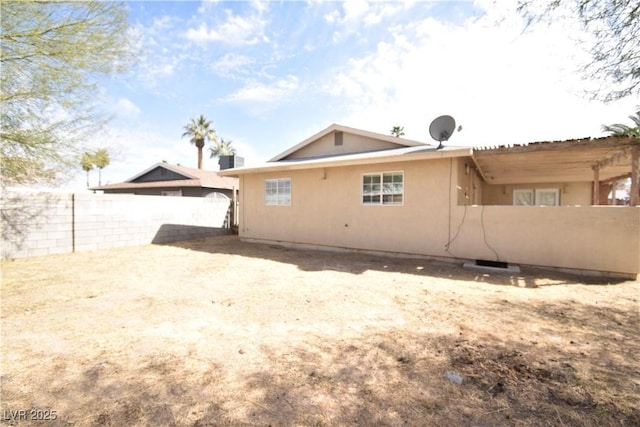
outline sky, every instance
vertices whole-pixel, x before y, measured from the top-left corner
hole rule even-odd
[[[133,1],[127,2],[131,31],[142,53],[129,73],[101,78],[97,98],[113,119],[89,144],[94,148],[108,148],[112,163],[102,171],[102,184],[122,182],[161,161],[196,168],[198,153],[187,137],[182,138],[183,127],[200,114],[212,121],[218,135],[231,143],[248,167],[258,165],[334,123],[388,135],[394,126],[404,126],[405,138],[433,144],[428,126],[436,116],[450,114],[463,129],[450,138],[449,145],[481,146],[603,136],[601,124],[622,123],[635,111],[636,100],[628,99],[607,103],[590,100],[585,91],[600,83],[584,79],[580,69],[590,58],[579,38],[581,29],[575,22],[567,21],[526,27],[509,1],[322,1]],[[78,167],[78,173],[64,188],[76,191],[86,189],[86,174]],[[218,170],[217,159],[210,159],[206,145],[203,169]],[[90,183],[97,186],[97,172],[91,172]]]

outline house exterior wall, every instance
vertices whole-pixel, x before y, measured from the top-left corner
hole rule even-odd
[[[548,207],[518,206],[456,206],[453,210],[452,223],[459,232],[454,242],[450,245],[449,252],[459,258],[497,260],[512,263],[553,267],[592,272],[602,272],[635,278],[640,272],[640,207],[574,206]]]
[[[456,185],[457,183],[457,205],[471,205],[482,204],[483,199],[482,198],[482,180],[479,174],[473,164],[473,160],[469,157],[464,157],[456,160],[457,164]]]
[[[332,132],[287,156],[287,159],[292,159],[345,154],[380,150],[394,148],[398,148],[398,145],[387,142],[345,132],[342,132],[342,145],[335,145],[335,136],[336,132]]]
[[[2,258],[16,258],[101,249],[115,247],[176,241],[231,233],[228,218],[230,204],[228,200],[205,198],[180,198],[87,193],[71,194],[44,193],[22,194],[5,192],[2,196]]]
[[[448,182],[449,168],[453,161],[449,159],[343,167],[245,175],[241,176],[240,191],[241,204],[240,233],[242,238],[301,243],[314,245],[412,253],[439,253],[446,242],[447,204],[449,197]],[[404,202],[402,206],[368,206],[361,203],[362,173],[404,171]],[[264,180],[274,178],[291,178],[291,206],[264,206]]]
[[[482,183],[482,193],[483,195],[482,204],[487,205],[513,205],[513,190],[520,189],[559,189],[560,195],[560,205],[565,206],[587,206],[591,205],[592,193],[592,184],[589,182],[581,182],[561,183],[558,182],[554,183],[511,184],[503,185],[494,185]]]
[[[373,165],[323,168],[242,175],[240,185],[241,211],[239,232],[241,239],[317,248],[361,250],[452,259],[484,259],[588,271],[633,277],[640,273],[640,208],[591,207],[463,206],[465,173],[464,162],[456,159],[436,159]],[[404,201],[402,206],[368,206],[361,203],[362,173],[404,171]],[[264,206],[265,179],[291,178],[291,206]],[[487,189],[482,187],[482,196],[488,199]]]

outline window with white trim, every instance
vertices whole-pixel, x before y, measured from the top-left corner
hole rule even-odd
[[[290,206],[291,202],[291,178],[280,178],[278,179],[269,179],[265,180],[265,205],[270,206]]]
[[[560,194],[559,189],[513,189],[513,205],[528,206],[558,206],[560,203]]]
[[[559,189],[535,189],[535,199],[536,205],[551,206],[557,206],[560,204]]]
[[[367,205],[402,205],[403,201],[404,185],[404,180],[403,171],[397,172],[387,172],[371,174],[366,174],[362,175],[362,204]]]
[[[535,204],[534,193],[533,189],[513,189],[513,205],[518,206],[532,206]]]

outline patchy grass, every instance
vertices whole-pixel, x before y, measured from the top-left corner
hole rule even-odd
[[[640,425],[639,311],[640,285],[633,281],[611,283],[529,268],[519,275],[479,272],[446,264],[354,254],[321,253],[242,243],[235,237],[221,237],[164,246],[145,246],[2,262],[2,407],[4,424],[31,425],[32,421],[19,419],[15,411],[56,411],[57,418],[37,425],[167,425],[190,426],[221,425],[546,425],[623,426]]]

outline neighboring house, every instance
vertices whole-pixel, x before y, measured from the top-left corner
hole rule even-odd
[[[91,188],[91,190],[101,190],[105,193],[126,193],[140,195],[178,196],[232,198],[234,188],[238,189],[238,178],[224,177],[215,172],[164,163],[158,163],[121,183],[109,184]]]
[[[240,180],[240,200],[239,235],[244,240],[318,249],[351,250],[442,259],[493,261],[560,268],[584,272],[636,278],[640,272],[640,207],[599,206],[602,184],[632,177],[632,204],[638,204],[638,158],[640,142],[637,138],[619,137],[536,143],[510,147],[478,148],[445,146],[441,149],[423,143],[336,125],[332,125],[273,158],[263,166],[231,169],[219,172],[224,176],[237,176]]]

